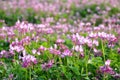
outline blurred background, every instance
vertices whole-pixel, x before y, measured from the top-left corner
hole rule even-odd
[[[98,19],[98,23],[103,21],[102,20],[102,19],[111,17],[115,15],[115,16],[117,15],[118,17],[120,10],[119,11],[120,0],[0,0],[0,19],[1,25],[5,24],[3,25],[11,26],[15,24],[17,20],[23,21],[27,21],[31,23],[36,23],[34,24],[42,23],[43,20],[47,18],[52,18],[57,22],[61,21],[60,20],[65,18],[68,23],[73,24],[74,24],[74,20],[78,20],[87,21]],[[98,25],[97,23],[96,25]]]

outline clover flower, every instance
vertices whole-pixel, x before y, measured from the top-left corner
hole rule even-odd
[[[72,37],[72,41],[76,43],[75,44],[81,45],[85,45],[85,44],[89,46],[89,47],[98,46],[99,44],[100,43],[96,40],[93,40],[88,37],[81,36],[77,33],[74,35],[73,33]]]
[[[9,51],[3,50],[0,52],[0,58],[5,57],[7,58],[13,56],[15,54],[14,51],[10,50]]]
[[[54,62],[54,60],[51,60],[47,63],[45,63],[41,64],[41,66],[43,70],[47,70],[53,66]]]
[[[27,36],[20,41],[22,44],[23,45],[28,45],[30,43],[31,39],[29,36]]]
[[[110,66],[110,62],[112,61],[108,60],[106,61],[104,66],[100,66],[100,71],[103,73],[111,74],[111,75],[115,73],[113,70]]]
[[[72,49],[78,52],[83,53],[84,50],[83,49],[82,45],[78,46],[80,45],[76,45],[75,47],[74,45]]]
[[[40,51],[35,50],[37,49],[33,49],[32,52],[34,54],[40,55],[41,54]]]
[[[65,50],[61,53],[61,57],[70,56],[72,56],[72,54],[70,50],[67,49]]]
[[[22,66],[26,68],[34,64],[37,64],[37,60],[34,56],[30,55],[24,55],[26,56],[22,57]]]
[[[56,43],[63,43],[66,42],[62,39],[58,39],[57,38]]]
[[[17,51],[18,53],[24,50],[24,48],[21,42],[15,41],[16,42],[12,42],[10,45],[10,50]]]
[[[47,50],[47,48],[45,48],[45,47],[41,45],[38,49],[38,51],[42,52]]]
[[[98,50],[95,48],[92,50],[94,51],[94,55],[95,57],[100,56],[102,56],[102,51]]]
[[[55,48],[50,48],[49,50],[51,54],[60,55],[61,53],[61,51],[59,50],[53,49]]]

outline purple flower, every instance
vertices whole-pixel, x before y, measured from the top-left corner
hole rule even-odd
[[[60,55],[62,53],[60,51],[52,48],[49,49],[50,53],[57,55]]]
[[[41,54],[40,51],[35,50],[37,49],[33,49],[32,52],[34,54],[40,55]]]
[[[38,51],[34,49],[32,51],[33,55],[34,54]]]
[[[72,35],[72,41],[76,44],[81,45],[85,45],[86,44],[90,47],[94,46],[98,46],[99,44],[97,40],[93,40],[89,38],[91,37],[95,37],[93,35],[95,34],[91,33],[88,37],[80,36],[77,32],[76,35]],[[97,36],[96,34],[95,36]],[[74,39],[73,40],[73,38],[74,38]]]
[[[83,49],[82,45],[78,46],[80,45],[76,45],[75,47],[74,45],[72,49],[76,51],[77,52],[83,53],[84,50]]]
[[[33,64],[37,64],[37,61],[35,57],[31,55],[27,55],[23,57],[22,58],[22,66],[26,68],[27,67],[31,66]]]
[[[43,51],[47,50],[48,49],[43,46],[40,46],[38,49],[38,51],[42,52]]]
[[[113,74],[115,73],[111,67],[110,66],[110,62],[112,61],[108,60],[105,62],[105,65],[100,67],[100,71],[103,73],[107,73],[112,75]]]
[[[5,33],[0,33],[0,39],[5,39],[6,37]]]
[[[20,33],[24,33],[25,35],[25,33],[30,32],[34,30],[34,25],[25,21],[21,22],[18,21],[14,27],[16,28],[14,29],[17,29]]]
[[[89,34],[90,39],[91,38],[97,38],[97,34],[96,34],[92,32]]]
[[[10,50],[17,51],[18,53],[24,50],[24,48],[21,42],[20,42],[16,40],[16,41],[11,43],[10,46]]]
[[[109,66],[111,62],[111,60],[107,60],[105,63],[105,65]]]
[[[84,56],[84,53],[80,53],[79,57],[80,56],[82,58],[84,58],[85,54]]]
[[[2,50],[0,53],[0,58],[5,57],[7,58],[13,56],[15,54],[12,50],[6,51],[7,50]]]
[[[53,66],[54,60],[51,60],[47,63],[41,64],[41,66],[43,70],[47,70]]]
[[[7,35],[9,38],[13,38],[15,35],[16,34],[12,31],[9,31],[8,30]]]
[[[0,52],[0,58],[3,57],[7,57],[8,53],[7,51],[3,50]]]
[[[12,80],[14,75],[12,74],[10,74],[9,77],[10,80]]]
[[[109,66],[102,66],[101,65],[100,70],[102,73],[114,74],[115,73],[111,67]]]
[[[100,56],[102,56],[102,52],[101,51],[96,49],[95,47],[93,50],[94,51],[94,55],[95,57]]]
[[[72,54],[70,50],[66,49],[66,51],[65,49],[61,55],[61,57],[70,56],[72,56]]]
[[[120,48],[118,48],[117,52],[118,50],[118,54],[120,54]]]
[[[56,43],[63,43],[66,42],[62,39],[58,39],[57,38]]]
[[[120,74],[117,73],[113,75],[113,77],[119,79],[120,78]]]
[[[28,37],[23,38],[20,42],[23,44],[21,45],[28,45],[30,43],[31,39],[31,38],[27,36]]]

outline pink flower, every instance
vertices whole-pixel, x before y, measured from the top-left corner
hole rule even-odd
[[[97,38],[97,34],[96,34],[92,32],[89,34],[90,39],[91,38]]]
[[[120,48],[118,48],[117,52],[118,50],[118,54],[120,54]]]
[[[85,56],[84,53],[80,53],[79,57],[80,56],[82,58]]]
[[[111,62],[111,60],[107,60],[105,63],[105,65],[109,66]]]
[[[35,57],[31,55],[24,55],[26,56],[22,57],[22,66],[25,67],[25,68],[30,66],[34,64],[37,64],[37,61]]]
[[[40,51],[35,50],[37,49],[33,49],[32,52],[34,54],[40,55],[41,54]]]
[[[16,40],[16,41],[11,43],[10,46],[10,50],[17,51],[18,53],[24,50],[24,48],[21,42],[20,42]]]
[[[61,55],[61,57],[70,56],[72,56],[72,54],[70,50],[67,49],[63,51]]]
[[[66,42],[62,39],[58,39],[57,38],[56,43],[63,43]]]
[[[102,56],[102,52],[101,51],[96,49],[95,47],[93,50],[94,51],[94,55],[95,57],[100,56]]]
[[[60,55],[62,53],[60,51],[52,48],[49,49],[49,50],[51,54]]]
[[[23,45],[28,45],[29,44],[31,40],[29,36],[27,36],[20,41],[22,44]]]
[[[114,74],[115,73],[111,67],[109,66],[102,66],[101,65],[100,70],[102,73]]]
[[[38,49],[38,51],[44,51],[48,49],[43,46],[40,46]]]
[[[106,61],[104,66],[100,66],[100,71],[103,73],[114,74],[115,73],[111,67],[110,66],[110,62],[112,61],[108,60]]]
[[[73,51],[74,50],[81,53],[83,52],[83,47],[80,45],[81,46],[77,45],[73,47]]]
[[[15,54],[12,50],[6,51],[7,50],[2,50],[0,53],[0,58],[5,57],[7,58],[13,56]]]
[[[9,76],[9,80],[10,78],[12,80],[14,76],[14,74],[10,74]]]
[[[100,43],[96,40],[93,40],[92,44],[96,46],[100,45],[98,44]]]
[[[34,54],[37,52],[34,48],[32,51],[33,55]]]
[[[8,56],[8,52],[4,50],[3,49],[0,53],[0,58],[3,57],[4,57]]]
[[[54,62],[54,60],[51,60],[47,63],[41,64],[41,66],[43,70],[47,70],[53,66]]]

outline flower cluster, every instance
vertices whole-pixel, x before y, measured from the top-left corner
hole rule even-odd
[[[100,71],[103,73],[114,74],[115,73],[113,69],[110,67],[110,62],[112,61],[108,60],[105,62],[105,65],[100,67]]]
[[[96,40],[93,40],[87,37],[81,36],[77,33],[75,34],[73,34],[72,37],[72,41],[76,44],[81,45],[85,45],[86,43],[89,47],[98,46],[99,44],[100,43]]]
[[[26,56],[22,57],[22,66],[25,67],[25,68],[30,66],[34,64],[37,64],[37,60],[34,56],[30,55],[24,55]]]
[[[10,50],[9,51],[3,50],[0,52],[0,58],[5,57],[7,58],[13,56],[15,54],[14,51]]]
[[[11,43],[10,46],[10,50],[12,50],[18,52],[18,53],[24,50],[23,44],[17,40],[16,41]]]
[[[41,66],[43,70],[47,70],[53,66],[54,62],[54,60],[51,60],[47,63],[41,64]]]

